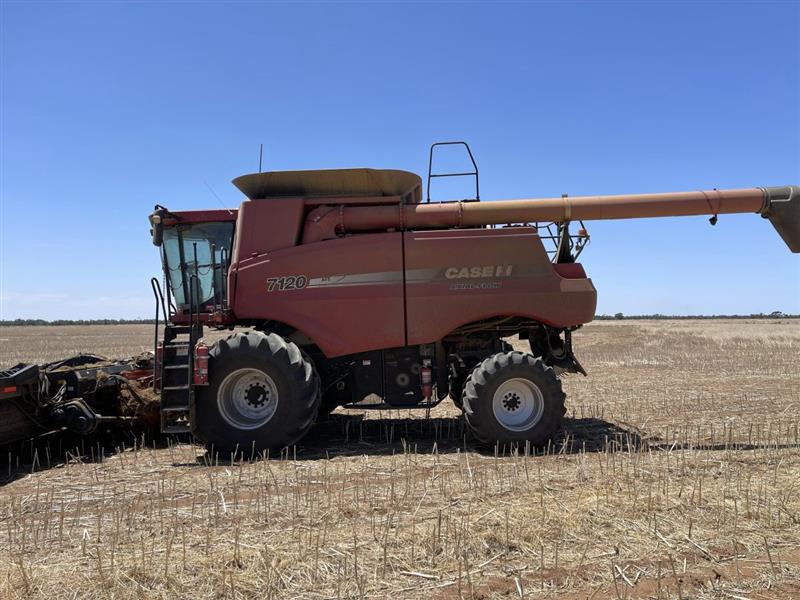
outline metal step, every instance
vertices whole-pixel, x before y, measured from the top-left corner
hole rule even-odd
[[[161,415],[161,431],[164,433],[187,433],[191,431],[189,420],[190,412],[188,408],[162,408]],[[166,415],[184,415],[183,419],[179,417],[177,420],[168,419]]]
[[[167,425],[162,427],[161,431],[166,434],[177,433],[190,433],[191,429],[188,424],[186,425]]]
[[[162,382],[162,389],[172,397],[183,394],[186,395],[190,382],[190,371],[183,369],[185,370],[176,370],[164,371],[164,378]]]
[[[189,402],[185,399],[177,399],[173,398],[166,401],[166,403],[162,405],[162,411],[188,411],[190,408]]]
[[[176,365],[164,365],[164,369],[170,370],[183,369],[189,369],[189,365],[187,364],[180,364]]]
[[[187,325],[167,325],[166,330],[172,333],[189,333],[192,331],[192,327]]]

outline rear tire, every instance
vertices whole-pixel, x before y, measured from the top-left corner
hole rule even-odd
[[[486,359],[475,367],[466,380],[462,395],[463,410],[467,424],[478,439],[485,443],[530,443],[536,446],[543,445],[559,431],[565,411],[565,396],[555,372],[540,359],[530,354],[514,351],[498,353]]]
[[[278,451],[295,443],[307,433],[316,418],[320,402],[320,381],[312,362],[295,344],[273,333],[252,331],[235,334],[213,345],[209,353],[209,386],[196,387],[195,436],[204,441],[209,451],[227,455],[237,451],[247,456],[265,451]]]

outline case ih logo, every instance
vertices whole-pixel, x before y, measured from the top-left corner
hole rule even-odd
[[[457,267],[450,267],[445,270],[444,274],[446,279],[461,279],[484,278],[511,277],[513,265],[499,265],[493,266],[489,266]]]

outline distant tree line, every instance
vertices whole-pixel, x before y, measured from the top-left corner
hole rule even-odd
[[[0,320],[0,326],[58,326],[75,325],[79,326],[84,325],[117,325],[140,324],[154,324],[154,319],[89,319],[71,320],[63,319],[55,320],[33,319],[17,319],[13,320]]]
[[[595,315],[595,320],[702,320],[725,319],[766,319],[785,318],[789,319],[800,318],[800,314],[790,314],[779,311],[774,311],[770,313],[762,313],[743,315],[674,315],[656,314],[626,315],[619,313],[612,315]],[[154,319],[91,319],[69,320],[63,319],[55,320],[33,319],[16,319],[12,320],[0,320],[0,326],[28,326],[111,325],[154,324]]]
[[[794,314],[784,313],[780,311],[774,311],[770,313],[761,313],[742,315],[671,315],[660,314],[626,315],[622,313],[617,313],[613,315],[595,315],[595,320],[623,320],[627,319],[636,320],[702,320],[725,319],[753,319],[800,318],[800,314]]]

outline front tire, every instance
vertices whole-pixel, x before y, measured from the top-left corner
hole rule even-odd
[[[469,375],[463,389],[462,402],[466,422],[477,438],[484,443],[521,443],[528,442],[536,446],[543,445],[559,431],[565,411],[565,396],[555,372],[540,359],[530,354],[514,351],[495,354],[478,364]]]
[[[450,375],[449,382],[449,395],[454,404],[458,409],[463,411],[462,397],[465,384],[470,374],[481,360],[473,358],[471,361],[469,358],[465,360],[469,366],[462,371],[460,370],[458,375]],[[500,339],[499,342],[499,349],[503,352],[509,352],[513,350],[513,346],[505,340]]]
[[[307,433],[316,418],[320,402],[320,382],[311,360],[293,343],[273,333],[253,331],[235,334],[214,344],[209,353],[209,386],[196,388],[195,415],[195,436],[204,441],[209,451],[225,454],[240,452],[246,455],[270,451],[278,451],[295,443]]]

